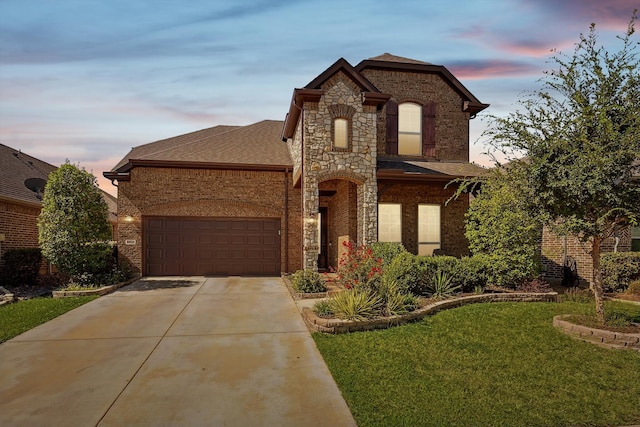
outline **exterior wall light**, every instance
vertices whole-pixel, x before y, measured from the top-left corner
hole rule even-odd
[[[126,222],[130,223],[134,221],[134,218],[132,216],[128,215],[123,218],[124,222]]]

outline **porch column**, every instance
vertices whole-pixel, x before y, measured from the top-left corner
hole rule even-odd
[[[371,179],[358,187],[358,244],[369,244],[377,241],[377,230],[378,226],[377,219],[377,183],[375,179]]]
[[[319,251],[318,221],[319,203],[319,195],[317,179],[309,174],[303,181],[303,265],[304,269],[308,269],[317,271],[317,259]]]

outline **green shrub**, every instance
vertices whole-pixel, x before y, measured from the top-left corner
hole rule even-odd
[[[417,307],[417,300],[415,296],[410,293],[401,291],[396,281],[388,280],[383,278],[378,289],[378,294],[382,300],[381,315],[388,316],[403,314],[413,310]]]
[[[364,320],[372,318],[379,315],[382,303],[381,297],[367,290],[353,289],[341,292],[334,296],[330,301],[330,309],[339,319],[354,320]]]
[[[438,272],[443,272],[452,277],[456,274],[458,269],[458,265],[460,261],[458,258],[451,256],[431,256],[429,257],[424,257],[423,261],[425,265],[425,272],[426,276],[430,278],[434,276]]]
[[[31,285],[35,283],[37,279],[42,260],[42,254],[40,248],[19,248],[7,250],[3,255],[4,265],[2,272],[2,283],[10,286]]]
[[[330,317],[334,315],[332,308],[331,301],[329,300],[323,299],[314,304],[312,309],[316,314],[317,316],[322,317]]]
[[[640,279],[640,252],[619,252],[615,253],[603,253],[601,257],[602,281],[605,292],[620,292],[625,290],[631,282]]]
[[[464,257],[458,260],[458,262],[452,278],[454,284],[460,286],[462,292],[473,292],[477,293],[478,289],[482,290],[486,287],[487,281],[487,272],[490,267],[486,263],[486,259],[482,257],[474,256],[472,257]]]
[[[640,296],[640,280],[636,280],[632,282],[631,282],[627,288],[625,292],[626,293],[632,295],[636,295]]]
[[[477,254],[472,257],[476,258],[485,265],[486,281],[487,285],[491,285],[514,289],[523,283],[532,280],[538,276],[539,272],[539,266],[537,262],[529,257],[516,254],[505,255],[497,254]]]
[[[400,254],[404,253],[408,253],[404,247],[401,243],[385,242],[375,242],[369,245],[369,246],[375,259],[381,259],[381,267],[386,267],[391,264],[394,258]]]
[[[383,279],[387,281],[391,281],[395,282],[399,290],[403,293],[411,292],[416,295],[424,294],[422,279],[425,273],[426,266],[425,263],[426,258],[414,255],[408,252],[404,252],[397,255],[384,270],[383,275]]]
[[[292,275],[291,280],[292,286],[296,292],[305,293],[316,293],[325,292],[327,289],[323,279],[318,272],[311,270],[298,270]]]
[[[438,271],[430,278],[424,278],[428,280],[426,287],[432,298],[439,299],[443,299],[452,295],[460,289],[460,286],[455,284],[452,279],[454,278],[444,271]]]

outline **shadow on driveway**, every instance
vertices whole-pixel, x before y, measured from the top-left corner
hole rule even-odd
[[[184,288],[194,286],[201,285],[203,281],[198,281],[187,279],[141,279],[128,286],[120,289],[119,292],[144,291],[164,289]]]

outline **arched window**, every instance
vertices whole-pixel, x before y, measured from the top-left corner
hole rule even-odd
[[[344,118],[335,118],[334,121],[334,148],[348,149],[348,120]]]
[[[418,104],[410,102],[406,102],[398,105],[398,155],[422,155],[422,106]]]

